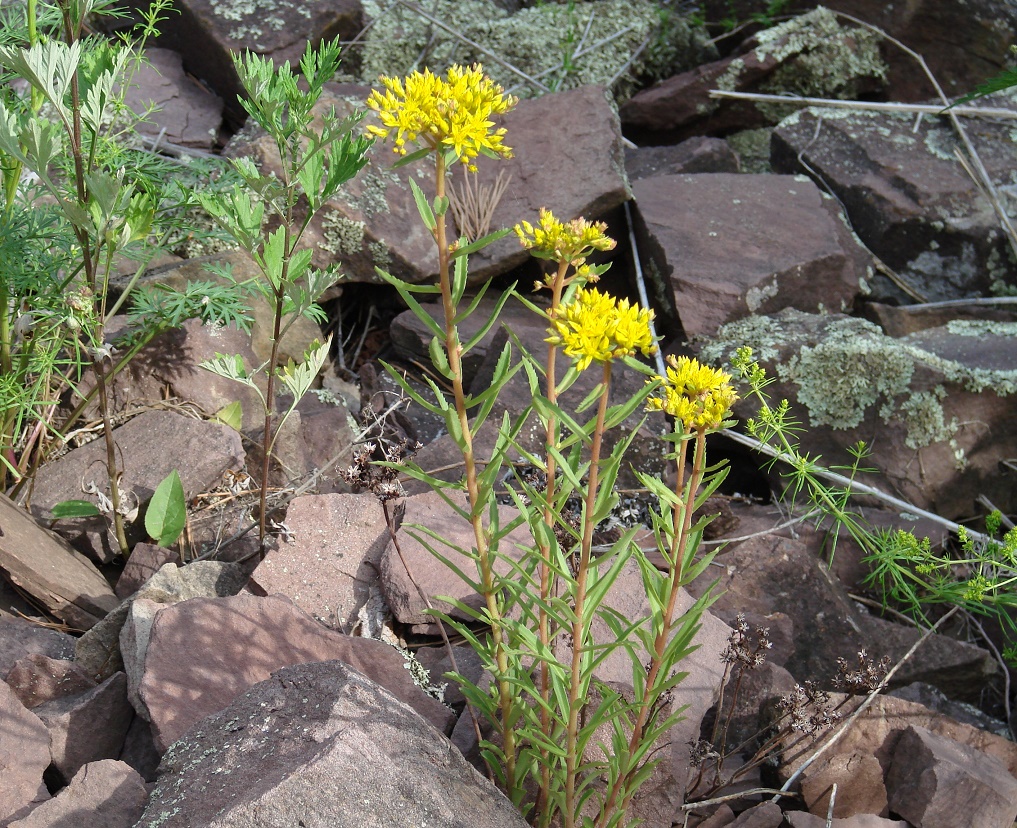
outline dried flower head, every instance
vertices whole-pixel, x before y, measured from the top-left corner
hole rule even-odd
[[[772,649],[772,644],[768,637],[769,629],[758,625],[754,631],[756,640],[754,645],[751,639],[749,626],[746,621],[744,613],[738,613],[735,627],[729,637],[727,646],[721,654],[721,660],[726,663],[740,665],[746,669],[753,669],[763,664],[766,659],[765,651]]]
[[[669,356],[667,360],[666,377],[660,377],[662,396],[648,399],[647,410],[662,411],[682,422],[686,431],[697,431],[718,428],[729,413],[732,405],[739,398],[730,382],[730,375],[722,371],[703,365],[695,358]]]
[[[570,302],[555,310],[549,311],[550,334],[546,341],[554,345],[562,346],[566,355],[575,359],[579,370],[584,370],[593,362],[606,363],[615,358],[634,356],[637,350],[648,356],[656,352],[650,325],[654,311],[630,304],[626,299],[619,300],[594,288],[579,288]]]
[[[516,225],[514,230],[522,246],[535,257],[565,263],[576,269],[576,275],[587,278],[594,277],[586,263],[586,259],[594,250],[605,251],[613,249],[616,245],[615,241],[605,234],[606,224],[602,222],[590,222],[580,217],[567,222],[560,222],[547,208],[541,208],[536,227],[525,221]]]
[[[837,658],[838,674],[834,681],[836,687],[844,692],[856,695],[867,694],[879,689],[890,668],[891,660],[889,656],[885,654],[877,663],[867,656],[867,650],[863,649],[857,652],[857,669],[852,669],[844,658]]]
[[[418,143],[432,150],[444,147],[471,170],[476,170],[474,160],[481,153],[493,156],[511,157],[511,149],[503,145],[504,129],[495,129],[492,116],[505,113],[517,104],[517,98],[504,94],[503,89],[484,74],[482,66],[477,64],[469,68],[455,65],[449,68],[444,79],[426,70],[412,73],[404,79],[380,77],[386,91],[373,90],[366,105],[377,113],[381,125],[368,126],[368,132],[385,140],[394,136],[394,151],[406,155],[406,143]]]

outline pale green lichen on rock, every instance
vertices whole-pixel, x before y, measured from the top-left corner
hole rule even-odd
[[[362,250],[365,234],[365,222],[352,220],[337,211],[333,210],[323,214],[321,221],[321,228],[323,239],[322,248],[333,255],[351,256],[359,254]]]
[[[914,370],[913,360],[895,349],[886,347],[885,338],[879,328],[863,320],[841,320],[850,324],[833,323],[827,330],[823,341],[814,346],[801,347],[797,355],[776,369],[782,380],[790,380],[799,387],[799,401],[808,408],[812,425],[817,426],[827,425],[836,429],[848,429],[858,426],[864,418],[867,409],[882,399],[889,400],[906,392]]]
[[[365,15],[374,22],[363,40],[361,77],[365,82],[374,83],[379,75],[402,75],[425,66],[438,73],[453,63],[483,63],[486,72],[499,83],[524,97],[538,94],[539,90],[487,54],[466,42],[467,38],[551,89],[565,89],[591,84],[609,85],[618,73],[622,77],[615,91],[624,95],[632,91],[636,76],[663,77],[677,69],[694,66],[706,45],[679,16],[670,13],[664,16],[659,5],[649,0],[594,0],[566,5],[554,3],[525,7],[512,14],[490,0],[437,0],[426,7],[429,15],[453,27],[463,38],[458,38],[406,7],[376,0],[364,0]],[[567,51],[571,55],[569,71],[559,70]]]
[[[905,446],[916,450],[935,443],[950,440],[957,433],[958,422],[954,417],[948,425],[945,421],[945,416],[941,401],[947,395],[943,386],[938,386],[931,391],[921,391],[913,393],[901,404],[899,417],[908,429],[905,439]]]
[[[806,408],[812,425],[844,430],[860,425],[871,408],[878,405],[877,414],[885,422],[900,422],[906,430],[905,445],[916,450],[932,444],[946,442],[954,451],[958,463],[967,462],[954,439],[959,427],[956,418],[947,419],[943,405],[951,386],[974,394],[989,391],[1003,397],[1017,393],[1017,371],[981,368],[942,357],[910,340],[888,337],[878,326],[858,318],[835,319],[822,329],[820,343],[808,344],[804,337],[814,338],[804,326],[796,325],[794,315],[809,316],[798,311],[785,311],[779,316],[751,316],[725,325],[701,351],[702,359],[716,365],[729,360],[738,347],[748,344],[761,362],[773,364],[772,372],[797,388],[798,401]],[[981,321],[974,322],[954,321],[946,327],[947,332],[963,336],[1017,336],[1017,323]],[[943,382],[930,390],[914,389],[911,382],[919,366],[941,374]],[[779,363],[781,349],[790,354]]]
[[[952,320],[946,324],[947,330],[953,335],[981,338],[987,336],[996,336],[1017,337],[1017,322],[989,320],[959,320]]]
[[[856,99],[873,82],[885,83],[888,68],[880,53],[878,35],[868,30],[843,27],[832,12],[821,6],[812,11],[760,32],[756,36],[758,45],[754,52],[759,61],[772,60],[780,64],[760,87],[760,91],[781,94],[791,93],[811,97]],[[788,105],[760,103],[756,107],[775,122],[789,115]]]
[[[391,264],[391,252],[387,243],[383,239],[379,239],[368,244],[368,250],[375,266],[386,270],[390,268]]]

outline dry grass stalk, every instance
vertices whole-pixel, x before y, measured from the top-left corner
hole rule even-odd
[[[507,175],[501,170],[491,185],[481,185],[476,173],[465,173],[459,188],[452,184],[448,190],[451,211],[461,234],[472,242],[489,234],[494,212],[504,194],[511,179],[511,175]]]

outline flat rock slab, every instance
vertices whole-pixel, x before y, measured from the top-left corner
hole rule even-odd
[[[157,140],[161,133],[163,139],[174,144],[211,150],[215,145],[222,122],[223,100],[184,73],[181,56],[177,53],[163,48],[147,48],[144,53],[147,63],[142,63],[133,77],[133,82],[126,92],[125,103],[135,112],[146,117],[137,127],[137,132]],[[157,110],[148,112],[154,106]]]
[[[0,567],[10,581],[37,599],[49,612],[77,629],[88,630],[117,605],[118,601],[110,585],[90,561],[70,547],[66,541],[37,524],[31,516],[5,496],[0,495]],[[4,635],[0,627],[0,641]]]
[[[839,208],[806,177],[719,173],[713,174],[653,176],[633,183],[644,260],[653,263],[649,274],[659,282],[659,295],[669,297],[671,319],[678,322],[687,337],[711,337],[721,325],[752,313],[771,313],[790,306],[805,311],[850,309],[866,277],[871,257],[853,238],[839,215]]]
[[[330,494],[296,498],[287,506],[286,521],[293,532],[266,555],[252,575],[249,588],[262,594],[284,594],[303,610],[325,625],[349,633],[364,620],[358,616],[379,589],[379,568],[382,555],[389,542],[389,535],[382,506],[373,494]]]
[[[240,595],[221,599],[191,599],[163,609],[153,619],[139,692],[158,749],[163,751],[201,718],[221,710],[252,685],[267,678],[272,671],[288,665],[339,659],[375,680],[411,705],[439,730],[451,727],[454,717],[450,711],[415,685],[403,657],[393,647],[376,640],[346,636],[326,629],[283,596]]]
[[[190,828],[198,825],[222,828],[249,826],[329,826],[333,828],[387,828],[412,824],[440,828],[525,828],[525,821],[501,793],[474,769],[448,741],[392,694],[343,662],[331,661],[284,668],[245,692],[222,711],[201,721],[167,752],[160,767],[159,782],[137,828]]]
[[[982,195],[953,152],[963,146],[947,119],[926,118],[916,126],[913,115],[809,109],[787,118],[775,129],[771,153],[774,169],[780,172],[802,172],[804,162],[845,205],[853,228],[865,244],[928,302],[987,292],[997,280],[1013,285],[1014,269],[1011,253],[989,199]],[[966,131],[1005,205],[1013,198],[1011,173],[1017,163],[1017,148],[1009,135],[1010,125],[982,119],[963,119]],[[1011,98],[997,97],[981,104],[1013,108]],[[880,282],[878,293],[900,298],[903,294]]]
[[[143,813],[149,795],[144,781],[137,772],[124,763],[116,760],[102,760],[86,764],[78,771],[68,785],[53,798],[35,808],[28,816],[11,823],[9,828],[61,828],[72,825],[81,825],[85,814],[90,828],[132,828]]]
[[[225,471],[242,469],[245,457],[240,435],[227,425],[187,417],[169,410],[144,412],[113,431],[114,441],[118,448],[117,458],[123,472],[120,484],[122,495],[143,506],[149,501],[159,483],[173,470],[178,470],[186,498],[219,486]],[[41,518],[48,517],[50,509],[60,501],[83,498],[82,487],[92,483],[108,494],[109,486],[105,470],[105,441],[100,437],[45,466],[38,472],[32,502],[33,512]],[[103,518],[61,522],[61,529],[71,538],[75,546],[100,560],[107,560],[120,552]]]

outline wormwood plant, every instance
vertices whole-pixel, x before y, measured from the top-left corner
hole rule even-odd
[[[160,298],[148,295],[149,314],[142,313],[129,354],[117,359],[117,346],[106,339],[106,324],[129,297],[144,264],[116,303],[109,294],[116,257],[130,254],[144,261],[156,250],[152,242],[166,232],[188,198],[148,154],[130,149],[121,140],[136,120],[123,102],[144,41],[153,34],[170,0],[154,0],[136,34],[111,41],[85,33],[88,15],[112,13],[104,0],[59,0],[38,14],[36,0],[27,0],[21,21],[21,7],[7,9],[3,20],[0,65],[5,80],[0,98],[0,171],[3,183],[1,255],[7,265],[0,274],[0,450],[4,478],[25,481],[39,459],[44,435],[65,431],[93,397],[97,397],[105,444],[111,518],[119,547],[128,552],[123,516],[130,511],[121,493],[107,386],[114,375],[150,338],[191,315],[214,319],[240,316],[239,296],[231,291],[178,292],[166,289]],[[53,405],[68,385],[82,401],[61,427],[52,424]],[[7,81],[16,76],[28,83],[29,95],[19,95]],[[95,391],[87,392],[79,385],[88,368]]]
[[[266,530],[268,478],[272,451],[279,429],[318,375],[328,355],[331,340],[311,344],[300,363],[279,364],[280,340],[300,314],[322,322],[325,316],[315,301],[341,277],[336,264],[323,270],[311,267],[312,249],[300,246],[302,235],[316,214],[366,163],[371,139],[353,133],[363,114],[340,118],[333,108],[322,114],[317,124],[314,110],[325,84],[335,76],[340,62],[339,39],[321,44],[315,50],[308,44],[296,74],[287,60],[282,66],[252,53],[234,57],[234,64],[247,96],[240,101],[253,121],[270,136],[281,159],[281,176],[261,172],[250,158],[233,159],[233,166],[244,184],[225,194],[198,194],[201,205],[255,262],[264,278],[255,285],[273,308],[270,357],[264,365],[248,369],[241,357],[220,355],[202,364],[204,368],[253,388],[262,400],[264,416],[259,519],[259,538],[264,545]],[[277,381],[293,398],[276,423]],[[255,380],[262,373],[266,379],[264,393]]]
[[[415,403],[440,416],[463,454],[463,481],[447,484],[408,462],[401,469],[432,486],[473,529],[473,548],[456,548],[436,534],[417,526],[421,541],[484,598],[481,610],[447,599],[474,624],[442,615],[476,650],[493,679],[487,690],[456,674],[467,700],[489,720],[495,735],[482,743],[482,754],[503,789],[534,825],[617,827],[627,823],[634,796],[656,767],[655,747],[682,715],[674,694],[685,675],[678,667],[691,650],[709,594],[679,612],[680,588],[703,571],[711,557],[697,555],[706,518],[693,522],[693,512],[725,477],[723,468],[706,466],[707,434],[721,427],[736,397],[728,375],[687,359],[671,359],[664,377],[654,377],[632,398],[612,406],[608,398],[618,364],[651,375],[635,356],[656,350],[649,326],[652,313],[589,287],[600,271],[586,262],[591,251],[613,247],[602,226],[581,220],[562,223],[543,210],[536,226],[523,222],[515,230],[525,248],[556,266],[540,285],[552,294],[546,309],[506,290],[472,339],[461,341],[458,326],[475,311],[488,286],[467,302],[467,254],[491,240],[449,242],[447,180],[455,166],[470,168],[480,153],[496,158],[511,154],[491,119],[516,103],[476,67],[451,67],[445,77],[416,72],[403,80],[383,77],[384,91],[374,91],[367,102],[379,119],[368,131],[393,143],[405,159],[431,158],[435,173],[435,195],[430,200],[411,179],[419,211],[437,246],[439,285],[413,286],[383,273],[433,335],[429,351],[436,371],[451,384],[450,395],[429,379],[431,396],[420,394],[389,369]],[[615,507],[614,485],[636,429],[618,438],[621,425],[642,407],[671,416],[675,485],[638,473],[639,480],[659,499],[652,530],[670,570],[664,574],[651,565],[629,531],[606,551],[594,547],[594,530]],[[465,391],[461,359],[496,323],[499,310],[512,295],[543,317],[548,327],[546,360],[521,350],[521,360],[513,364],[510,344],[501,352],[491,385],[475,395]],[[474,440],[507,383],[522,372],[534,401],[523,415],[501,417],[490,456],[477,457]],[[634,619],[611,606],[610,589],[627,572],[641,579],[650,611]],[[591,368],[600,378],[575,415],[559,405],[560,396]],[[508,466],[517,484],[508,490],[521,516],[505,523],[495,498]],[[525,521],[534,543],[519,555],[506,548],[506,536]],[[537,451],[519,438],[530,417],[537,417],[546,439]],[[537,484],[509,464],[509,453],[520,453],[544,478]],[[628,670],[632,685],[626,691],[599,678],[607,668]],[[439,294],[445,321],[439,323],[423,309],[417,297]],[[562,516],[570,498],[582,502],[577,522]],[[570,361],[566,371],[557,370],[558,351]],[[421,147],[407,155],[407,142]]]

